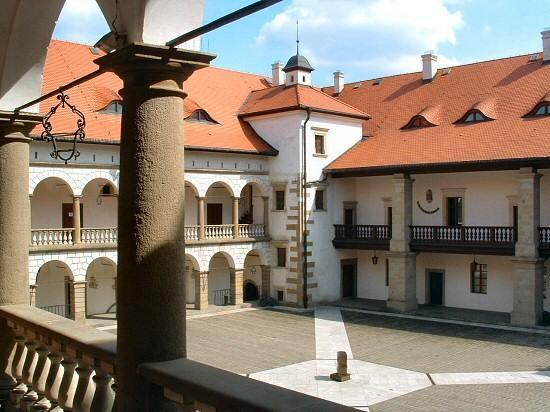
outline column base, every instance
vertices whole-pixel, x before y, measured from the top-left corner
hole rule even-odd
[[[417,309],[418,305],[416,295],[416,254],[408,252],[389,252],[389,279],[388,298],[386,305],[389,310],[400,312],[409,312]]]
[[[511,314],[511,324],[516,326],[531,327],[538,325],[542,319],[543,310],[544,260],[539,258],[526,258],[518,257],[512,259],[514,270],[513,278],[514,292],[513,310]]]

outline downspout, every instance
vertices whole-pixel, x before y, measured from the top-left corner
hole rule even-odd
[[[307,180],[306,172],[307,160],[307,149],[306,145],[307,141],[307,123],[309,122],[311,115],[311,109],[307,107],[306,111],[307,115],[303,125],[302,138],[302,153],[303,157],[302,168],[302,183],[301,187],[302,207],[302,221],[303,233],[302,235],[303,247],[303,305],[306,310],[308,306],[307,285],[307,245],[307,211],[306,198],[307,190],[306,186]]]

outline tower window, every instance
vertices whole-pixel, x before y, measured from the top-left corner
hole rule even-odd
[[[325,155],[326,153],[325,140],[325,135],[321,134],[315,134],[315,154],[320,155]]]

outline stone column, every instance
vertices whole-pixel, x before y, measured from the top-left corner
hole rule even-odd
[[[194,271],[195,281],[195,309],[200,310],[204,310],[208,308],[208,272],[204,272]]]
[[[29,263],[30,213],[29,190],[29,144],[31,140],[28,136],[33,127],[41,121],[41,116],[28,114],[15,116],[13,113],[0,111],[0,305],[21,304],[29,304]],[[13,333],[4,320],[0,318],[0,398],[5,398],[10,390],[15,386],[16,382],[6,371],[7,364],[14,339]]]
[[[262,265],[261,268],[261,297],[263,298],[267,298],[271,296],[271,267],[266,265]]]
[[[265,236],[269,236],[269,220],[270,215],[269,204],[269,197],[264,195],[263,200],[263,210],[264,228],[264,232]]]
[[[533,168],[521,168],[517,176],[518,186],[518,229],[515,256],[512,260],[514,269],[513,280],[514,299],[511,317],[511,323],[520,326],[535,326],[541,321],[543,309],[544,267],[544,260],[539,257],[538,251],[539,241],[538,228],[540,224],[540,176]]]
[[[198,197],[198,207],[199,239],[201,240],[205,239],[205,198],[203,197]]]
[[[186,357],[184,274],[185,270],[184,203],[184,168],[183,101],[186,95],[182,83],[197,69],[208,66],[214,55],[158,46],[132,44],[95,60],[101,67],[114,71],[123,81],[122,95],[124,108],[122,119],[120,155],[120,183],[118,217],[118,260],[117,293],[118,345],[117,354],[117,411],[155,411],[164,401],[163,390],[137,375],[137,366],[145,362],[157,362]]]
[[[81,227],[80,204],[81,196],[73,196],[73,224],[74,228],[73,241],[75,245],[81,243]]]
[[[230,305],[243,305],[243,291],[244,273],[244,269],[236,269],[230,268]]]
[[[232,207],[233,232],[233,237],[238,239],[239,235],[239,197],[233,197],[232,200],[233,200]]]
[[[393,178],[392,213],[392,237],[390,243],[389,264],[389,283],[387,307],[392,310],[404,312],[413,310],[417,308],[416,291],[416,255],[410,251],[410,227],[412,223],[412,185],[413,181],[408,174],[395,174]]]
[[[72,293],[72,299],[70,303],[71,319],[80,322],[85,322],[86,318],[86,281],[70,281],[70,285]]]

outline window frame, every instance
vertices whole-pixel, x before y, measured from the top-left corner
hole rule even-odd
[[[276,252],[276,267],[281,268],[286,268],[287,266],[287,261],[288,257],[287,248],[286,246],[275,246]],[[280,256],[282,252],[283,256]],[[283,263],[283,265],[280,264]]]
[[[324,158],[328,157],[327,142],[328,134],[330,129],[317,127],[312,127],[311,129],[314,134],[313,145],[313,154],[312,152],[313,157],[320,157]],[[322,140],[322,152],[317,152],[317,137],[320,137]]]
[[[435,127],[436,125],[428,121],[424,116],[420,115],[414,115],[409,121],[406,125],[402,127],[403,130],[412,129],[418,129],[428,127]],[[418,122],[420,124],[414,124]]]
[[[272,184],[273,197],[272,206],[272,211],[275,212],[282,212],[286,211],[287,207],[287,186],[286,182],[284,183],[276,183]],[[278,208],[278,197],[277,193],[282,191],[283,201],[283,208],[281,209]]]
[[[479,263],[471,263],[470,275],[471,273],[470,284],[470,292],[473,294],[478,294],[487,295],[488,285],[488,275],[487,264]]]
[[[192,122],[200,123],[205,124],[218,124],[208,113],[206,110],[202,109],[195,109],[190,115],[185,118],[185,120]]]
[[[325,211],[327,210],[326,203],[326,189],[322,188],[317,188],[315,189],[314,200],[314,206],[316,211]],[[318,201],[320,197],[321,206],[322,207],[318,207]]]
[[[470,124],[481,123],[494,120],[484,114],[481,110],[477,109],[470,109],[458,120],[454,123],[457,124]],[[473,120],[466,120],[472,115],[474,116]],[[480,119],[475,118],[479,115]]]
[[[122,100],[113,100],[102,109],[98,111],[101,113],[116,115],[122,115],[123,113],[124,108]],[[115,110],[110,110],[111,106],[115,108]]]
[[[540,102],[528,113],[523,117],[530,118],[537,118],[550,116],[550,102],[549,102],[543,101],[545,102]],[[538,114],[538,111],[543,108],[545,109],[545,113],[541,114]]]

